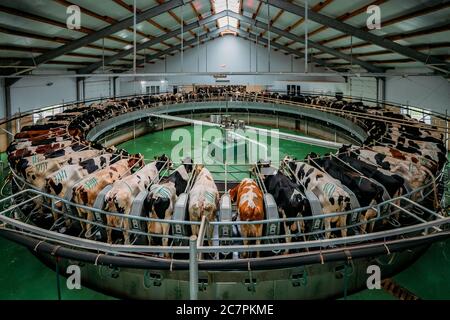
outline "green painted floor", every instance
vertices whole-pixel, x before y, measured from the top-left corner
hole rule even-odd
[[[27,250],[18,245],[0,237],[0,299],[57,299],[56,278],[55,273],[46,267]],[[395,281],[423,299],[450,299],[450,239],[449,241],[434,244],[417,262],[395,277]],[[170,141],[172,130],[167,130],[138,138],[133,141],[126,142],[120,146],[134,153],[139,152],[149,159],[158,154],[165,153],[170,155],[172,148],[177,142]],[[280,157],[289,154],[301,159],[308,153],[312,151],[321,154],[332,150],[302,144],[290,141],[282,141],[280,145]],[[62,286],[62,299],[93,300],[108,300],[113,298],[85,288],[71,291],[65,288],[64,283],[65,279],[61,279]],[[366,290],[349,296],[348,299],[355,300],[377,300],[394,298],[382,290]],[[282,130],[289,132],[293,132],[288,130]]]

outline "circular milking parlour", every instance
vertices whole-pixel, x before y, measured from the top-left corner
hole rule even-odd
[[[409,265],[432,243],[448,237],[448,218],[443,210],[443,183],[446,160],[443,127],[419,122],[401,114],[392,104],[382,103],[380,107],[368,101],[314,96],[289,97],[276,94],[231,94],[217,96],[190,94],[147,96],[103,101],[88,106],[79,103],[65,107],[64,111],[22,128],[8,148],[12,195],[1,200],[2,205],[10,204],[0,217],[2,224],[0,234],[29,248],[50,265],[57,263],[60,271],[78,260],[84,285],[120,297],[162,299],[175,299],[192,297],[221,299],[260,298],[286,299],[299,298],[327,298],[358,290],[366,285],[368,267],[374,264],[380,266],[383,278],[391,276]],[[143,135],[178,129],[193,135],[207,155],[198,157],[198,148],[185,148],[189,154],[163,152],[143,155],[138,144],[133,153],[115,146]],[[213,139],[214,134],[195,136],[198,126],[222,133]],[[305,153],[294,154],[293,142],[311,146]],[[296,131],[270,130],[276,122],[276,128],[290,128]],[[266,148],[263,158],[253,149]]]

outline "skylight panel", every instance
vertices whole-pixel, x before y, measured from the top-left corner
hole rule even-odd
[[[227,10],[227,9],[236,13],[239,13],[240,1],[242,0],[214,0],[213,3],[215,12],[218,13]]]

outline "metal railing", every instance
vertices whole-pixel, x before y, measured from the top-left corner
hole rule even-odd
[[[36,190],[19,176],[13,172],[14,182],[23,188],[20,192],[0,200],[0,204],[7,201],[15,204],[0,213],[0,221],[26,204],[38,201],[48,210],[59,214],[62,220],[56,221],[49,230],[28,226],[22,222],[3,220],[6,224],[26,230],[30,233],[45,237],[50,240],[63,240],[60,233],[53,231],[57,225],[66,220],[82,222],[92,225],[101,230],[111,229],[121,232],[127,231],[128,233],[147,237],[168,238],[184,244],[189,240],[189,236],[155,234],[137,230],[128,230],[121,227],[109,226],[98,221],[90,221],[85,218],[75,215],[68,211],[58,208],[60,204],[74,208],[73,213],[79,209],[88,210],[103,217],[110,216],[147,223],[155,222],[168,224],[172,227],[176,225],[183,225],[187,227],[204,224],[211,226],[216,230],[224,226],[234,226],[238,228],[243,225],[266,225],[276,223],[286,223],[307,224],[311,222],[320,220],[323,226],[323,220],[344,215],[348,217],[356,213],[360,214],[370,209],[375,210],[377,216],[369,220],[330,229],[322,228],[318,230],[309,232],[302,232],[300,227],[298,233],[252,237],[251,240],[264,240],[272,244],[263,248],[253,245],[245,247],[248,252],[271,250],[305,249],[312,249],[317,246],[317,241],[324,245],[333,245],[348,244],[365,240],[373,240],[382,237],[401,234],[405,227],[394,229],[399,232],[386,234],[370,233],[358,235],[361,226],[379,223],[397,215],[402,214],[412,219],[415,226],[428,226],[424,230],[431,228],[435,231],[441,231],[437,226],[446,224],[446,217],[421,205],[420,201],[428,197],[433,192],[431,185],[442,178],[443,172],[436,176],[436,181],[431,181],[425,185],[404,195],[377,204],[348,211],[302,217],[284,218],[256,221],[204,221],[200,222],[185,220],[169,220],[138,216],[132,216],[103,210],[71,202],[65,199]],[[200,244],[204,240],[211,243],[234,244],[230,246],[208,246],[212,251],[205,250],[201,253],[232,252],[243,252],[243,246],[234,245],[243,240],[249,240],[241,235],[222,237],[216,235],[211,238],[207,235],[199,233]],[[169,248],[148,246],[134,246],[118,245],[117,248],[126,248],[125,251],[139,253],[186,253],[185,250],[173,247]],[[89,249],[101,250],[106,248],[103,242],[74,237],[70,237],[72,244],[90,242]],[[326,239],[325,234],[329,232],[339,232],[344,229],[357,230],[356,234],[341,238]],[[435,224],[427,221],[413,212],[420,212],[437,221],[445,222]],[[300,239],[302,243],[294,245],[282,242],[285,238]],[[28,219],[27,214],[23,213],[21,218]],[[404,204],[401,208],[397,205],[400,201]],[[414,227],[413,231],[421,230]],[[415,197],[415,201],[410,199]]]
[[[0,200],[0,207],[11,204],[0,212],[0,228],[25,235],[43,241],[69,247],[115,255],[148,259],[162,255],[182,254],[188,256],[191,261],[192,277],[195,277],[195,270],[199,260],[210,258],[220,260],[220,254],[270,252],[274,253],[300,250],[317,251],[338,246],[351,246],[363,243],[382,242],[392,238],[406,238],[421,234],[437,233],[449,227],[450,217],[426,208],[420,202],[432,193],[432,184],[441,182],[443,175],[442,171],[433,180],[408,194],[374,205],[349,211],[305,217],[284,218],[256,221],[209,221],[203,218],[201,222],[193,222],[186,220],[168,220],[137,216],[132,217],[74,203],[58,197],[36,190],[16,173],[12,172],[14,183],[22,187],[20,191]],[[167,246],[110,244],[103,242],[60,233],[55,229],[65,221],[76,221],[90,224],[99,230],[113,229],[119,232],[126,231],[136,236],[163,238],[171,239],[171,245]],[[103,217],[112,216],[139,221],[145,223],[165,223],[171,226],[180,225],[188,227],[195,225],[200,226],[199,238],[194,238],[189,235],[165,235],[149,233],[141,230],[126,230],[121,227],[108,226],[101,222],[88,220],[63,209],[59,209],[59,205],[74,208],[74,213],[79,209],[91,211]],[[233,226],[237,229],[246,224],[263,225],[293,223],[298,225],[298,232],[289,234],[266,235],[250,238],[263,241],[261,245],[242,245],[241,240],[248,240],[237,233],[227,237],[220,236],[218,229],[228,226]],[[302,230],[301,225],[307,225],[313,221],[319,221],[323,226],[323,219],[345,215],[360,214],[371,209],[378,214],[369,220],[335,228],[310,231]],[[24,208],[39,201],[46,210],[58,213],[61,217],[48,230],[34,225],[30,222],[30,217]],[[358,113],[344,112],[332,108],[309,105],[276,99],[276,103],[285,103],[295,107],[309,108],[337,114],[354,119],[385,120],[381,117]],[[397,215],[409,218],[404,226],[366,233],[360,231],[363,225],[379,225]],[[252,101],[273,103],[274,99],[246,94],[239,96],[223,96],[213,97],[208,101],[222,101],[237,99],[241,101]],[[326,238],[326,232],[339,233],[344,229],[353,230],[353,234],[346,237],[337,236],[332,238]],[[143,107],[147,108],[164,105],[168,107],[175,102],[169,101]],[[210,226],[216,231],[211,238],[207,233]],[[407,125],[417,125],[417,122],[399,121]],[[403,206],[398,206],[399,201]],[[196,292],[191,292],[194,297]]]

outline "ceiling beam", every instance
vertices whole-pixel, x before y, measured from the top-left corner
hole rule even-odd
[[[450,1],[434,0],[428,1],[420,4],[410,9],[405,12],[401,12],[401,14],[393,18],[382,21],[382,26],[383,28],[393,24],[425,15],[436,11],[443,10],[450,7]],[[320,41],[319,43],[324,44],[335,41],[344,39],[350,36],[345,34],[343,35],[337,36],[329,39]],[[367,31],[371,31],[365,26],[360,29]]]
[[[105,22],[109,24],[113,24],[118,22],[117,20],[110,17],[106,15],[101,15],[94,12],[83,7],[78,4],[75,4],[69,1],[65,0],[52,0],[55,2],[63,6],[67,7],[72,5],[76,5],[80,8],[81,12],[87,15],[97,19]],[[144,33],[137,30],[136,33],[145,38],[146,37],[150,37]],[[130,28],[125,29],[132,33],[134,29]]]
[[[328,5],[332,3],[335,0],[326,0],[320,2],[311,8],[312,11],[318,12],[324,8]],[[293,24],[283,30],[289,32],[296,28],[304,22],[304,18],[301,18],[298,20]],[[277,41],[282,37],[280,36],[277,37],[272,40],[273,41]],[[289,43],[285,45],[288,46],[289,46],[296,42],[292,41]]]
[[[336,20],[325,15],[308,10],[308,16],[310,20],[319,23],[369,42],[407,57],[423,63],[429,67],[436,69],[445,74],[450,73],[450,63],[427,55],[384,38],[362,30],[345,23]],[[296,5],[279,0],[267,0],[270,4],[284,10],[303,17],[305,14],[305,8],[299,5]]]
[[[132,13],[134,13],[134,10],[133,5],[129,5],[122,0],[113,0],[114,2],[122,7]],[[155,21],[151,19],[146,19],[145,21],[147,22],[158,29],[164,32],[168,32],[171,30],[169,29],[164,27],[159,24]],[[170,48],[173,46],[165,42],[160,42],[164,45]],[[139,8],[136,8],[136,13],[139,14],[142,12]],[[151,39],[156,38],[153,36],[149,36],[147,37]]]
[[[125,29],[133,25],[135,17],[131,16],[120,21],[73,41],[39,56],[34,59],[34,64],[39,65],[87,45]],[[190,0],[171,0],[163,4],[156,6],[141,12],[142,13],[136,15],[136,23],[139,23],[145,20],[159,15],[171,9],[173,9],[182,5],[186,2],[190,2]]]
[[[142,65],[151,61],[151,60],[155,60],[160,58],[166,55],[170,55],[172,52],[176,51],[181,50],[181,44],[177,45],[162,51],[156,54],[148,56],[144,59],[136,61],[136,65]],[[221,35],[219,34],[229,28],[225,27],[222,27],[222,28],[217,29],[209,33],[205,33],[199,36],[199,41],[205,41],[209,38]],[[194,38],[184,43],[184,48],[185,50],[187,46],[194,45],[197,43],[198,39]],[[128,68],[130,71],[132,68],[131,64]]]
[[[284,46],[278,43],[271,43],[270,45],[275,48],[282,50],[288,53],[296,56],[301,58],[305,55],[303,53],[291,48],[287,47]],[[238,34],[242,37],[248,39],[246,40],[254,41],[258,35],[253,33],[244,31],[245,30],[235,28],[230,26],[228,29],[237,33]],[[308,60],[327,68],[331,67],[331,64],[329,64],[325,61],[312,57]],[[263,44],[261,45],[267,46],[269,41],[265,38],[258,38],[258,44]]]
[[[366,13],[367,12],[367,8],[372,5],[378,5],[378,6],[388,1],[389,0],[375,0],[370,3],[363,6],[351,12],[348,12],[342,15],[337,17],[336,20],[343,22],[358,15],[362,13]],[[328,29],[328,26],[322,26],[317,29],[313,31],[308,34],[308,38],[310,38],[315,35],[323,31]]]
[[[450,48],[450,42],[441,42],[437,43],[423,44],[418,44],[407,46],[413,49],[421,51],[435,49],[446,48]],[[377,55],[381,55],[392,54],[392,52],[388,50],[379,50],[377,51],[373,51],[353,54],[352,56],[356,58],[363,57],[373,56]],[[331,58],[324,58],[324,60],[335,60],[338,58],[333,57]]]
[[[184,16],[182,21],[172,10],[168,10],[168,14],[179,24],[183,23],[183,25],[186,25],[186,23],[184,18]],[[164,0],[156,0],[161,6],[164,2]],[[191,31],[188,32],[190,32],[192,36],[196,37],[196,34]],[[192,2],[191,3],[192,5]]]
[[[271,26],[275,24],[277,20],[281,17],[284,12],[284,10],[279,10],[277,14],[271,19],[270,18],[270,23],[269,23]],[[265,31],[261,32],[260,37],[262,37],[266,34],[267,30],[263,30]],[[293,1],[291,0],[286,0],[289,1]],[[240,14],[242,15],[241,11]]]
[[[0,33],[3,33],[21,37],[39,40],[45,41],[65,44],[70,42],[71,40],[72,39],[57,37],[50,37],[37,34],[13,29],[10,29],[1,25],[0,26]],[[116,52],[116,53],[121,51],[120,49],[105,47],[104,48],[100,46],[90,44],[85,47],[102,51],[103,50],[105,51]],[[53,50],[51,49],[50,49],[46,51]]]
[[[391,40],[392,41],[396,41],[410,38],[438,33],[443,32],[450,31],[450,23],[446,22],[441,23],[431,26],[432,27],[427,27],[410,32],[402,33],[398,33],[389,35],[385,35],[385,39]],[[349,50],[358,48],[367,47],[372,45],[371,43],[363,42],[364,43],[354,44],[351,46],[334,47],[334,49],[339,50]]]
[[[263,29],[267,29],[274,33],[300,43],[305,43],[305,40],[301,37],[273,26],[269,26],[265,23],[258,20],[254,20],[248,17],[229,11],[228,15],[248,24],[253,25],[259,28]],[[346,54],[325,46],[319,44],[312,41],[308,41],[309,46],[332,55],[353,63],[359,65],[370,72],[381,73],[384,71],[380,68],[376,67],[367,62],[357,59],[355,59],[350,56]]]
[[[67,29],[66,23],[58,21],[48,18],[44,17],[34,14],[22,11],[17,9],[4,6],[0,5],[0,12],[3,12],[12,15],[41,23],[45,23],[54,26],[58,27],[62,29]],[[82,33],[89,34],[95,33],[95,30],[86,27],[82,27],[73,31]],[[108,39],[124,44],[128,45],[130,42],[117,37],[109,36]]]
[[[49,49],[45,47],[31,47],[27,46],[7,45],[0,45],[0,50],[3,51],[27,52],[35,53],[39,53],[41,54],[47,52]],[[91,54],[81,53],[68,53],[64,56],[68,56],[84,58],[90,58],[98,60],[102,60],[102,55]],[[120,60],[128,61],[132,61],[132,59],[127,59],[123,58]],[[17,58],[10,58],[19,60],[24,59],[19,57]]]
[[[161,42],[162,41],[167,40],[176,36],[181,33],[181,27],[165,34],[143,43],[138,44],[135,51],[139,51]],[[203,26],[209,23],[213,22],[222,17],[226,16],[227,11],[223,11],[219,13],[208,17],[200,21],[196,21],[185,26],[184,27],[184,31],[192,30]],[[129,50],[124,50],[112,56],[105,57],[104,65],[110,64],[116,60],[124,57],[128,55],[133,53],[133,48],[127,49]],[[97,62],[92,64],[85,68],[81,69],[79,73],[84,74],[91,73],[102,66],[102,62]],[[168,49],[177,48],[174,46]],[[160,52],[166,52],[165,51]]]
[[[197,17],[197,21],[199,21],[203,19],[203,17],[202,15],[195,6],[193,1],[192,3],[191,1],[190,5],[192,9],[192,10]],[[209,28],[205,25],[204,24],[203,28],[205,32],[210,32]]]

